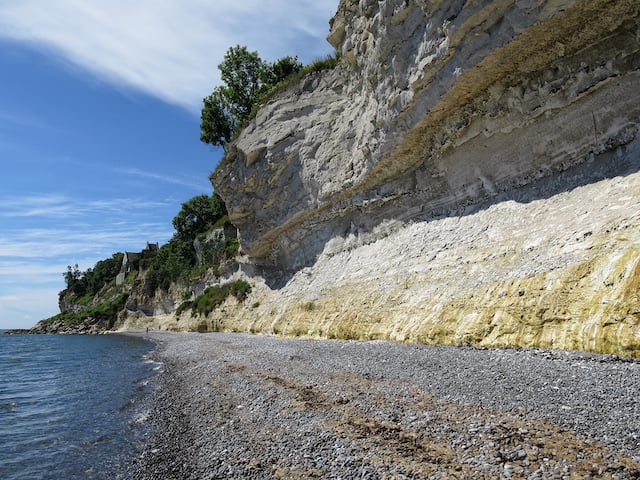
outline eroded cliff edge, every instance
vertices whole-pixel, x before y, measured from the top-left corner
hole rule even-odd
[[[251,304],[228,306],[208,320],[218,328],[346,338],[390,338],[405,341],[570,348],[640,356],[640,44],[640,4],[636,1],[363,1],[342,0],[328,39],[343,56],[336,70],[310,76],[266,104],[238,138],[211,179],[218,193],[224,198],[248,258],[245,270],[260,285]]]

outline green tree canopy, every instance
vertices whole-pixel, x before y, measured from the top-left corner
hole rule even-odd
[[[218,66],[224,85],[215,88],[211,94],[203,99],[203,108],[201,112],[201,141],[226,148],[227,144],[231,141],[234,133],[238,128],[250,115],[255,104],[274,86],[290,75],[300,71],[303,66],[296,57],[286,56],[273,63],[266,62],[260,58],[257,52],[249,52],[245,46],[230,47],[225,55],[222,63]]]
[[[166,290],[170,287],[171,283],[181,278],[185,279],[193,272],[198,263],[198,259],[194,247],[194,240],[200,235],[208,231],[227,216],[226,206],[220,196],[215,193],[210,196],[204,194],[194,197],[183,203],[180,212],[173,218],[174,234],[170,241],[161,247],[156,255],[150,259],[145,277],[145,290],[147,294],[152,295],[159,288]],[[216,254],[215,260],[219,261],[220,254]]]
[[[110,258],[98,261],[93,268],[90,268],[83,272],[79,269],[78,264],[67,267],[67,271],[63,273],[67,288],[64,292],[72,292],[75,296],[94,295],[108,283],[114,279],[119,272],[124,254],[119,252],[114,254]]]
[[[145,290],[147,294],[152,295],[158,287],[168,291],[171,283],[186,275],[191,269],[195,263],[195,255],[192,246],[189,242],[182,241],[174,236],[169,242],[161,247],[156,255],[152,260],[149,268],[145,276]]]
[[[206,231],[220,219],[228,214],[224,202],[216,192],[211,196],[204,194],[194,197],[182,204],[181,210],[174,218],[172,222],[175,229],[175,237],[179,240],[191,243],[200,234]]]
[[[268,86],[265,82],[268,76],[268,65],[259,57],[257,52],[249,52],[246,47],[235,46],[230,48],[224,56],[224,60],[218,67],[221,74],[221,78],[225,85],[221,90],[229,104],[229,110],[231,114],[240,119],[245,118],[250,114],[253,105]]]
[[[218,87],[207,97],[203,99],[203,108],[201,112],[201,134],[200,138],[202,142],[225,147],[231,141],[233,133],[236,129],[236,118],[231,115],[227,99],[223,93],[222,88]]]

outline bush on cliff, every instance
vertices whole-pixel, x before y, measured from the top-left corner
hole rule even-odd
[[[291,74],[276,84],[263,95],[254,105],[251,112],[246,120],[254,119],[260,107],[271,98],[280,92],[284,91],[307,75],[313,73],[333,69],[337,65],[341,55],[337,52],[315,60],[298,71]]]
[[[93,325],[98,324],[104,329],[111,329],[116,321],[118,313],[124,308],[129,295],[128,293],[121,293],[112,299],[84,309],[78,312],[70,313],[61,313],[46,320],[46,322],[51,324],[59,321],[63,322],[65,326],[71,326],[83,324]]]
[[[157,289],[168,290],[171,284],[182,278],[185,278],[195,264],[195,253],[192,246],[189,243],[174,237],[166,244],[161,247],[156,255],[152,260],[145,276],[144,290],[147,295],[153,296]]]
[[[232,294],[238,301],[243,302],[251,292],[251,285],[247,282],[243,280],[237,280],[226,284],[209,287],[192,302],[188,302],[188,306],[178,308],[180,312],[189,307],[192,309],[192,315],[195,316],[201,314],[205,316],[209,314],[225,301]]]

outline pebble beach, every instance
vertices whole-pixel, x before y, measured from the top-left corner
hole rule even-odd
[[[511,349],[484,349],[369,342],[293,339],[225,333],[205,334],[152,331],[132,333],[153,339],[158,346],[153,356],[162,366],[148,400],[148,433],[144,448],[129,469],[132,479],[254,479],[360,478],[367,479],[600,478],[623,479],[640,478],[640,360],[578,352]]]

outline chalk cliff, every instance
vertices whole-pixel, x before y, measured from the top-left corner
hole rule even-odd
[[[635,0],[437,1],[341,0],[328,40],[342,56],[336,69],[311,75],[269,101],[231,146],[211,181],[226,203],[247,257],[243,270],[257,284],[251,302],[230,304],[207,320],[215,328],[343,338],[388,338],[406,341],[494,346],[537,346],[640,355],[640,4]]]

